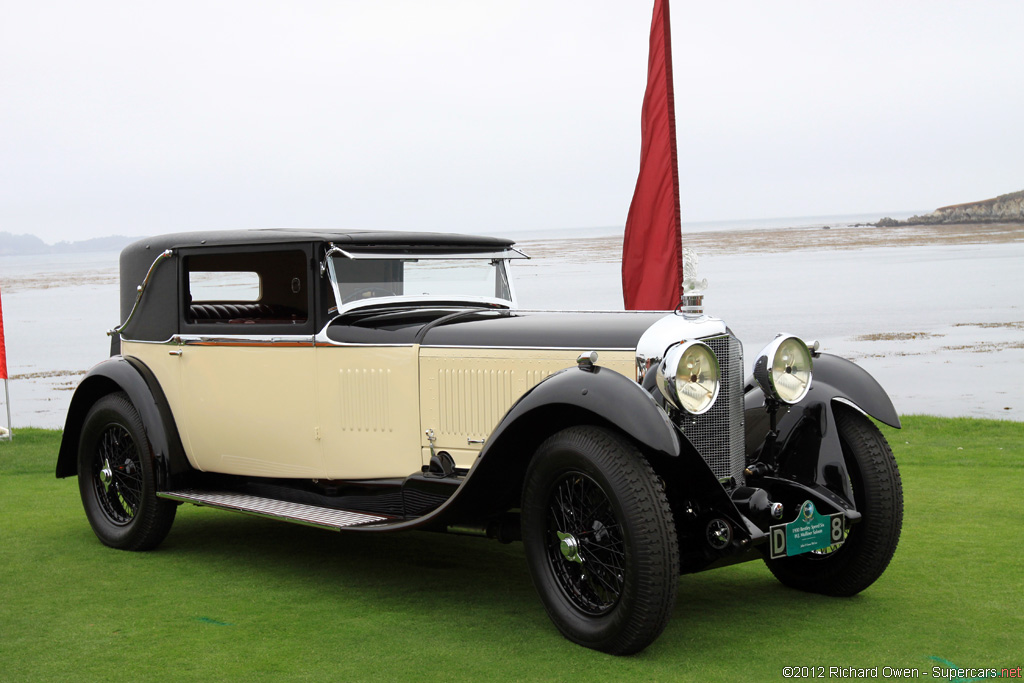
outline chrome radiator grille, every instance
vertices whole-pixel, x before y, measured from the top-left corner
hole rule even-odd
[[[743,393],[743,368],[742,347],[738,339],[730,335],[702,339],[715,353],[719,361],[722,374],[720,392],[716,402],[708,412],[697,416],[684,414],[681,425],[683,432],[710,467],[718,478],[733,477],[738,485],[743,483],[743,470],[745,465]]]

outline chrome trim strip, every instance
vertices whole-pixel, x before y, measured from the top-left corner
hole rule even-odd
[[[158,264],[167,258],[173,257],[174,253],[172,249],[167,249],[155,258],[141,284],[137,288],[137,296],[132,308],[127,317],[121,324],[107,331],[107,336],[112,336],[121,332],[129,323],[136,312],[144,292]]]
[[[469,345],[420,345],[413,343],[368,343],[338,342],[331,339],[322,331],[314,337],[305,336],[287,337],[222,337],[187,335],[176,336],[164,341],[136,340],[123,339],[130,343],[168,345],[188,344],[253,344],[298,343],[307,342],[314,347],[359,348],[409,348],[419,346],[426,349],[434,348],[439,349],[525,350],[532,351],[579,351],[581,347],[529,346]],[[634,352],[633,347],[596,347],[592,349],[601,352]]]
[[[197,334],[195,335],[176,335],[169,340],[171,343],[187,343],[197,341],[245,341],[270,343],[281,342],[299,342],[304,341],[313,342],[316,338],[312,335],[209,335]]]
[[[159,341],[122,338],[122,343],[172,346],[221,343],[225,345],[237,345],[241,344],[262,345],[285,344],[307,344],[311,346],[317,346],[324,342],[318,342],[317,338],[309,335],[290,337],[284,337],[276,336],[272,337],[242,336],[236,337],[214,336],[176,335],[168,339]]]
[[[157,345],[163,345],[178,344],[177,337],[176,335],[165,340],[159,341],[135,339],[127,338],[122,336],[121,339],[122,343],[152,344]]]
[[[218,345],[227,346],[237,346],[241,345],[254,346],[274,346],[283,345],[316,347],[315,337],[309,335],[261,336],[257,335],[247,336],[191,335],[176,335],[170,342],[187,346],[203,345],[208,346]]]

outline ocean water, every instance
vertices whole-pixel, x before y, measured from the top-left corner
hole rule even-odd
[[[820,341],[824,350],[852,359],[874,375],[892,397],[898,412],[1024,420],[1024,240],[1003,243],[819,250],[716,253],[701,257],[701,274],[710,281],[705,296],[705,312],[723,319],[743,342],[748,372],[754,355],[780,331]],[[110,355],[106,331],[118,323],[117,253],[0,258],[0,280],[6,336],[13,426],[62,427],[73,389],[89,367]],[[600,236],[592,229],[582,233],[571,230],[543,233],[557,242],[533,241],[532,246],[556,245],[533,259],[514,263],[513,275],[521,308],[584,310],[622,310],[619,258],[612,248],[600,258],[573,247],[573,239]],[[770,225],[735,222],[735,230],[773,229]],[[826,223],[835,227],[857,223],[857,216]]]

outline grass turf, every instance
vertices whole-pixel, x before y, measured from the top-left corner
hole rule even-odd
[[[857,667],[913,667],[931,673],[933,667],[1018,667],[1024,657],[1023,523],[1024,423],[910,416],[903,431],[885,429],[900,464],[905,493],[905,521],[900,545],[889,569],[875,585],[852,599],[835,599],[792,591],[779,585],[760,562],[682,577],[674,617],[660,639],[637,657],[616,658],[572,645],[554,630],[532,588],[519,544],[414,532],[387,535],[340,534],[184,505],[165,544],[149,554],[108,550],[95,539],[81,510],[76,480],[52,477],[60,433],[25,429],[0,446],[0,680],[386,680],[780,680],[785,666]]]

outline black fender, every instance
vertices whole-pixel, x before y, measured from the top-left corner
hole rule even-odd
[[[779,477],[794,479],[831,498],[840,508],[853,509],[852,498],[834,416],[835,405],[845,403],[890,426],[900,428],[900,419],[887,393],[870,374],[849,360],[830,354],[820,354],[814,359],[812,385],[806,397],[800,403],[779,410],[775,455]],[[765,408],[763,392],[749,380],[745,389],[746,444],[748,460],[760,460],[770,428],[769,416]],[[840,498],[829,492],[840,490],[845,494]]]
[[[491,434],[466,477],[455,493],[441,506],[423,517],[396,525],[388,525],[390,529],[439,526],[457,521],[475,520],[503,512],[510,507],[518,507],[521,487],[528,463],[539,446],[548,436],[575,424],[589,424],[608,427],[623,432],[650,455],[677,459],[684,449],[681,435],[650,395],[634,381],[606,367],[569,367],[550,376],[525,393],[509,410]],[[374,530],[370,525],[352,530]]]
[[[75,391],[67,415],[56,467],[56,477],[61,478],[76,475],[80,433],[87,413],[97,400],[106,395],[120,391],[125,392],[139,414],[158,465],[158,488],[165,488],[169,477],[191,471],[167,400],[151,370],[137,359],[115,356],[96,365],[85,376]]]

